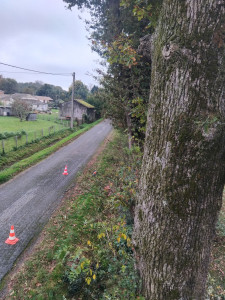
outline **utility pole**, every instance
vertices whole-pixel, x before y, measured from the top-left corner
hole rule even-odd
[[[72,76],[73,76],[72,91],[72,97],[71,101],[72,99],[71,108],[71,120],[70,126],[71,130],[73,127],[73,123],[74,107],[74,95],[75,79],[75,72],[73,72]]]

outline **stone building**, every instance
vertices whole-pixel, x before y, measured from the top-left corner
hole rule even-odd
[[[0,112],[0,116],[8,116],[12,115],[12,112],[11,107],[14,100],[18,100],[27,102],[30,106],[32,111],[41,112],[45,112],[45,113],[49,111],[49,109],[48,102],[53,101],[50,97],[40,96],[36,96],[27,94],[17,93],[11,95],[9,94],[0,93],[0,108],[1,106]]]
[[[87,123],[95,121],[95,111],[94,106],[88,103],[83,100],[77,99],[75,99],[74,102],[73,116],[75,121],[79,124],[87,122]],[[70,102],[65,102],[60,105],[59,108],[59,118],[68,119],[70,119],[71,115],[71,107],[72,101],[68,101]]]
[[[12,111],[11,106],[1,106],[0,104],[0,116],[11,116],[12,115]]]
[[[39,96],[35,96],[27,94],[17,93],[16,93],[11,96],[13,99],[14,100],[19,100],[27,102],[31,107],[31,108],[33,111],[42,112],[47,112],[49,108],[48,107],[48,103],[45,102],[41,100]]]
[[[11,96],[12,95],[4,94],[4,92],[2,93],[0,93],[0,116],[10,116],[12,115],[12,111],[11,106],[13,102],[13,100]]]

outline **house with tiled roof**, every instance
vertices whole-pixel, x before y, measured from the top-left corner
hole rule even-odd
[[[12,95],[2,93],[4,94],[0,94],[0,116],[8,116],[13,115],[13,113],[11,109],[12,103],[16,100],[24,101],[28,103],[33,111],[42,112],[48,112],[49,108],[48,106],[48,102],[53,100],[49,97],[41,96],[36,96],[28,94],[18,93],[12,94]]]
[[[19,100],[27,102],[32,108],[33,111],[43,112],[47,112],[49,108],[48,107],[48,103],[42,101],[38,98],[39,96],[27,94],[17,93],[16,93],[12,95],[12,98],[15,100]]]
[[[8,116],[12,115],[12,113],[11,106],[13,102],[12,95],[8,95],[8,94],[1,93],[0,96],[0,116]]]
[[[44,96],[35,96],[38,100],[44,103],[50,104],[48,103],[54,100],[50,97]]]
[[[73,117],[77,122],[79,124],[86,122],[91,122],[95,121],[95,107],[83,100],[79,99],[75,99],[74,101],[73,110]],[[72,107],[72,101],[68,101],[61,104],[60,103],[59,110],[59,117],[65,119],[70,119],[71,115],[71,109],[72,111],[71,105]]]

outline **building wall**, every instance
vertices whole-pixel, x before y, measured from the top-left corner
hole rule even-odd
[[[43,103],[40,103],[36,104],[32,104],[32,109],[38,111],[47,112],[48,110],[48,104]]]
[[[27,95],[16,93],[17,94],[9,95],[0,94],[0,104],[2,108],[4,106],[11,107],[14,100],[19,100],[27,102],[30,106],[31,106],[32,110],[43,112],[47,112],[49,110],[48,105],[48,103],[45,103],[39,100],[34,96],[30,95]],[[1,110],[0,115],[3,115],[3,110]],[[10,115],[12,115],[11,112]]]
[[[87,108],[79,103],[74,101],[74,118],[82,122],[83,120],[83,115],[86,115],[87,113]]]
[[[27,121],[36,121],[37,119],[37,114],[35,113],[29,113],[26,118]]]
[[[87,114],[87,108],[79,103],[75,101],[74,102],[74,111],[73,115],[74,119],[77,119],[80,123],[83,119],[83,115]],[[71,115],[71,101],[69,102],[64,102],[61,106],[59,112],[59,116],[62,117],[70,117]]]
[[[92,108],[88,108],[87,111],[88,109],[88,114],[87,114],[90,121],[93,122],[94,122],[96,118],[95,115],[95,110]]]
[[[8,116],[6,115],[10,116],[13,115],[12,112],[11,107],[2,107],[1,105],[0,110],[0,116]]]
[[[1,106],[11,106],[13,102],[13,100],[11,96],[12,95],[0,95],[0,100]]]
[[[37,111],[46,112],[48,111],[48,104],[40,101],[39,99],[38,101],[36,97],[31,95],[27,95],[19,94],[18,93],[11,96],[13,97],[11,98],[19,100],[24,101],[30,105],[32,109],[33,110]]]

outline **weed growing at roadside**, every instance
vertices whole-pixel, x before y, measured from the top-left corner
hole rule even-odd
[[[73,251],[64,256],[66,267],[64,280],[68,287],[69,297],[79,297],[82,299],[136,299],[138,287],[138,279],[136,275],[131,240],[133,220],[133,208],[136,186],[138,182],[138,170],[140,166],[141,159],[137,148],[130,151],[126,148],[124,142],[117,138],[103,158],[100,166],[91,186],[86,186],[86,181],[84,181],[84,190],[88,189],[90,191],[80,196],[80,199],[83,204],[83,214],[80,213],[74,221],[74,232],[76,232],[76,241],[82,244]],[[125,160],[130,163],[128,167],[123,164]],[[77,235],[80,229],[81,234]]]
[[[138,299],[138,279],[135,272],[131,238],[133,221],[133,207],[141,160],[141,156],[137,148],[130,151],[126,148],[125,139],[117,134],[115,140],[111,142],[96,168],[97,172],[93,177],[93,170],[83,177],[79,185],[80,195],[70,199],[68,205],[61,209],[61,213],[52,220],[52,226],[48,227],[47,237],[34,256],[31,264],[28,260],[24,269],[14,281],[13,288],[9,299],[20,299],[21,295],[25,299],[134,299]],[[26,289],[20,288],[26,281]]]
[[[56,143],[54,143],[49,147],[44,147],[44,149],[30,156],[25,158],[25,159],[17,161],[15,164],[7,168],[2,171],[0,171],[0,183],[6,182],[8,180],[13,176],[18,173],[34,164],[43,159],[52,153],[57,150],[62,146],[76,137],[80,134],[84,132],[100,122],[102,120],[99,120],[95,122],[90,124],[86,124],[85,128],[81,129],[78,131],[74,132],[62,139]],[[69,132],[71,132],[70,129]]]
[[[141,154],[138,147],[130,150],[126,147],[125,139],[118,134],[115,139],[108,147],[97,166],[95,165],[82,179],[79,183],[79,195],[71,196],[67,203],[62,207],[60,213],[51,220],[43,241],[38,250],[26,264],[22,271],[13,281],[8,299],[42,299],[67,300],[71,299],[120,300],[145,300],[138,293],[139,283],[135,270],[131,239],[133,222],[133,208],[138,181],[141,162]],[[217,229],[217,234],[212,255],[212,261],[208,283],[208,299],[223,300],[225,291],[224,262],[225,245],[224,240],[224,228],[225,212],[223,207]]]

